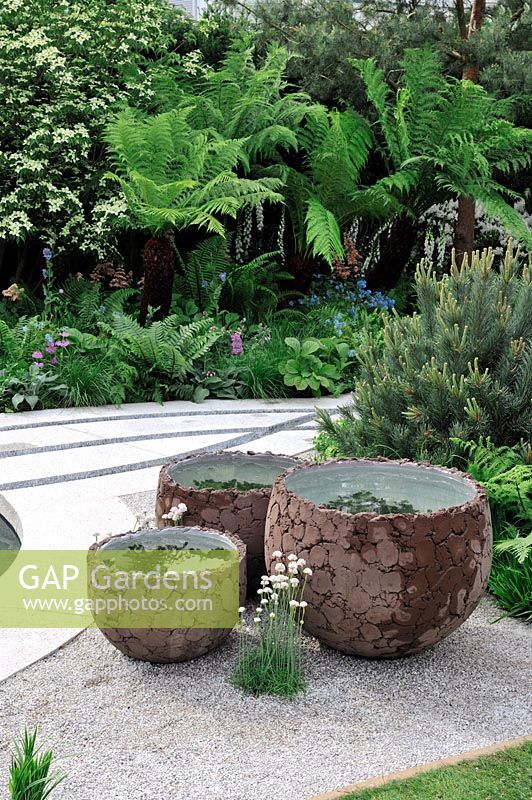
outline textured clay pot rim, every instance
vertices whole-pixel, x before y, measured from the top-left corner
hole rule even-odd
[[[483,501],[487,502],[487,494],[485,488],[466,473],[451,467],[441,467],[426,461],[412,461],[408,459],[389,459],[382,457],[373,458],[338,458],[317,462],[307,460],[298,464],[281,474],[274,483],[274,487],[282,486],[283,491],[288,501],[294,498],[310,505],[329,515],[338,515],[342,519],[371,521],[383,519],[388,520],[395,518],[405,518],[411,521],[419,517],[437,519],[450,513],[467,513],[478,508],[479,504]],[[352,514],[338,509],[333,509],[321,504],[315,503],[311,500],[288,489],[285,480],[294,473],[306,469],[319,468],[329,464],[348,463],[362,463],[383,463],[407,465],[435,470],[459,478],[471,484],[475,490],[475,496],[461,505],[448,506],[429,512],[401,512],[382,514],[370,512],[360,512]]]
[[[190,454],[181,458],[176,459],[162,466],[160,474],[168,484],[190,492],[208,492],[218,497],[222,495],[230,495],[235,499],[239,496],[260,492],[270,492],[277,479],[277,477],[272,484],[262,487],[258,487],[246,490],[242,490],[235,487],[229,487],[225,489],[212,489],[206,486],[201,488],[186,485],[178,483],[171,477],[168,471],[170,467],[183,463],[190,460],[196,460],[206,456],[230,455],[257,456],[269,456],[293,461],[296,468],[300,462],[296,457],[273,453],[269,451],[258,453],[254,451],[235,451],[221,450],[219,451],[203,451],[198,453]],[[290,467],[288,469],[280,473],[278,477],[284,474],[294,467]]]
[[[110,541],[132,535],[143,534],[160,534],[166,531],[177,531],[181,528],[186,528],[190,530],[196,529],[201,534],[209,533],[214,535],[218,538],[222,538],[229,542],[236,551],[241,555],[241,549],[246,547],[244,542],[235,534],[231,534],[217,530],[208,528],[201,528],[198,526],[170,526],[166,528],[154,528],[144,529],[137,531],[129,531],[116,534],[109,534],[103,539],[92,544],[88,550],[99,550]]]

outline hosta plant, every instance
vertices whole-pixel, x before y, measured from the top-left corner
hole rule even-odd
[[[283,375],[285,385],[293,387],[298,391],[311,391],[314,396],[319,396],[323,388],[334,395],[342,390],[342,373],[348,363],[349,345],[333,337],[326,339],[311,338],[301,341],[294,337],[287,337],[284,342],[289,350],[289,357],[279,364],[279,371]]]
[[[449,456],[451,436],[468,440],[490,435],[495,445],[510,445],[532,438],[532,280],[530,270],[513,257],[510,247],[498,268],[490,251],[474,254],[470,264],[466,259],[460,268],[453,260],[450,273],[438,281],[430,265],[420,264],[415,277],[418,311],[411,317],[390,316],[384,320],[383,349],[368,334],[357,352],[360,376],[355,385],[353,404],[342,409],[339,423],[320,413],[321,425],[342,454],[350,456],[365,454],[412,458],[425,457],[440,463]]]

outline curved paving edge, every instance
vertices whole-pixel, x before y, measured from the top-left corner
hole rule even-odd
[[[402,781],[433,770],[448,766],[454,766],[466,761],[474,761],[484,757],[490,756],[509,749],[521,746],[527,742],[532,742],[532,734],[501,742],[494,745],[468,751],[438,760],[419,765],[415,767],[391,773],[384,776],[349,785],[341,789],[316,795],[306,800],[341,800],[347,795],[362,791],[366,789],[383,787],[395,781]]]
[[[133,517],[120,496],[156,490],[160,466],[175,457],[207,450],[238,449],[245,444],[258,452],[274,450],[292,455],[312,447],[314,410],[317,405],[333,410],[349,398],[339,398],[269,401],[232,401],[210,400],[200,405],[185,401],[173,401],[163,405],[151,403],[89,408],[57,409],[0,415],[0,491],[20,519],[23,536],[22,549],[84,549],[92,544],[94,533],[119,533],[132,527]],[[77,635],[77,630],[28,630],[0,629],[0,682],[58,649]]]

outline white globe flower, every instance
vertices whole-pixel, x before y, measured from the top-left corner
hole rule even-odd
[[[261,604],[263,605],[267,605],[269,602],[270,601],[266,598],[264,598],[261,600]]]
[[[282,558],[283,555],[281,551],[279,550],[275,550],[272,554],[272,558],[277,559],[278,559]]]
[[[299,602],[296,600],[292,599],[289,603],[290,607],[295,608],[299,607]]]
[[[289,554],[287,558],[289,562],[296,561],[297,561],[297,557],[296,555],[292,553],[293,554]]]
[[[290,579],[290,585],[293,587],[297,587],[299,584],[299,579],[295,577],[294,577]]]
[[[244,614],[246,610],[245,607],[239,607],[238,612],[239,610],[239,614]]]
[[[276,616],[274,612],[271,612],[269,615],[270,619],[275,619]]]
[[[305,601],[301,601],[299,605],[301,609],[302,608],[306,608],[308,605],[309,604]]]
[[[261,622],[261,618],[259,617],[255,617],[254,620],[255,623],[258,624]]]
[[[296,563],[298,567],[303,567],[307,564],[306,563],[305,559],[301,558],[299,558]]]
[[[280,563],[277,563],[275,567],[276,572],[280,573],[284,573],[286,570],[286,568],[284,564]]]
[[[307,575],[308,576],[312,576],[313,572],[311,571],[313,570],[308,567],[307,567],[303,570],[303,574]]]
[[[180,503],[177,508],[179,514],[183,514],[187,513],[188,509],[185,503]]]

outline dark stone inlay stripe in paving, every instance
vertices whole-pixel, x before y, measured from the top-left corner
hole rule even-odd
[[[195,448],[175,456],[165,456],[136,463],[108,467],[76,473],[72,473],[11,482],[0,484],[0,490],[5,491],[74,481],[114,474],[135,471],[164,464],[174,457],[180,458],[200,452],[213,452],[217,450],[240,446],[247,444],[258,438],[263,438],[274,433],[293,428],[294,420],[275,425],[260,429],[262,435],[259,437],[252,431],[238,437],[211,445]],[[299,417],[299,422],[303,423],[312,420],[314,413]],[[206,436],[209,432],[204,432]]]
[[[315,413],[315,407],[287,407],[285,408],[271,408],[211,409],[169,412],[159,412],[101,416],[94,416],[83,418],[63,420],[50,420],[25,424],[18,424],[6,426],[0,426],[0,432],[8,431],[57,426],[73,426],[90,423],[129,420],[180,417],[207,416],[230,415],[263,414],[282,414],[289,413],[297,415]]]
[[[206,430],[196,430],[143,434],[132,436],[89,439],[75,442],[36,446],[29,445],[19,446],[19,449],[5,450],[0,446],[0,459],[25,455],[74,449],[114,444],[129,443],[160,439],[179,438],[190,436],[229,434],[244,433],[256,434],[258,439],[261,432],[270,429],[266,427],[253,428],[248,427],[242,428],[233,428]],[[298,430],[305,430],[308,428],[298,428]]]

